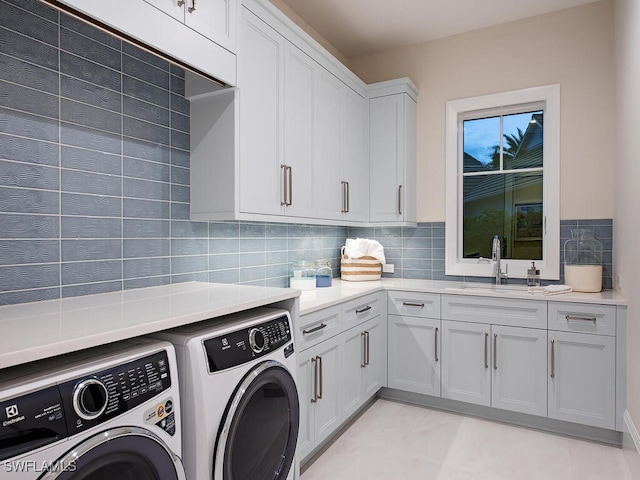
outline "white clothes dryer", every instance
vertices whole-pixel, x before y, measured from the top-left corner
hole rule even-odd
[[[289,312],[270,308],[259,308],[187,326],[161,333],[156,336],[174,343],[178,362],[183,410],[183,459],[188,480],[292,480],[297,477],[298,466],[295,457],[299,427],[299,402],[296,380],[297,363],[295,359],[292,328]]]
[[[180,406],[177,369],[174,347],[168,342],[145,339],[133,339],[3,370],[0,382],[0,478],[10,480],[114,480],[182,480],[186,478],[181,458]]]

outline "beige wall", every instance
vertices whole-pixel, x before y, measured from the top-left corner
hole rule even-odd
[[[349,60],[349,67],[368,83],[409,76],[420,89],[418,108],[418,221],[445,221],[445,104],[448,100],[556,83],[561,84],[561,219],[613,218],[613,159],[614,75],[613,46],[613,8],[611,0],[599,2],[387,52]]]
[[[616,40],[615,44],[617,89],[616,106],[616,151],[615,180],[614,269],[621,277],[619,289],[624,296],[629,299],[628,311],[627,408],[636,429],[640,429],[640,324],[638,323],[640,311],[640,299],[636,296],[640,289],[640,266],[638,244],[640,236],[640,216],[637,209],[640,204],[640,160],[638,144],[638,135],[640,104],[640,15],[640,0],[615,0],[615,24]],[[634,462],[630,463],[636,479],[640,479],[640,458],[634,454]]]

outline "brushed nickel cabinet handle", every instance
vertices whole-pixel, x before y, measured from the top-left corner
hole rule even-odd
[[[402,201],[401,203],[402,195],[402,185],[399,185],[398,190],[398,214],[401,215],[402,215]]]
[[[185,0],[178,0],[177,5],[178,7],[182,7],[185,3]]]
[[[291,206],[293,202],[292,195],[292,189],[293,191],[292,185],[293,181],[292,172],[292,168],[293,167],[289,166],[287,168],[289,173],[288,192],[288,206]]]
[[[302,334],[308,334],[316,332],[321,330],[327,327],[327,325],[323,323],[321,323],[321,324],[311,329],[307,330],[303,330]]]
[[[287,206],[287,196],[286,192],[287,178],[287,167],[284,163],[279,166],[281,167],[282,179],[282,191],[281,206]]]
[[[362,357],[361,368],[365,368],[366,366],[366,348],[367,350],[366,341],[366,332],[362,331],[360,335],[361,335],[362,343]]]
[[[488,361],[488,338],[489,334],[487,333],[485,333],[484,346],[484,356],[485,368],[489,368]]]
[[[594,317],[578,316],[568,314],[564,316],[567,321],[585,321],[592,322],[596,323],[597,319],[594,315]]]
[[[493,360],[494,366],[494,370],[496,370],[498,369],[497,362],[497,334],[494,334],[494,356]]]
[[[355,312],[357,314],[365,313],[366,312],[372,309],[372,307],[371,306],[367,306],[360,309],[356,309]]]
[[[425,306],[425,304],[423,303],[417,303],[407,302],[403,302],[403,306],[407,306],[424,308]]]
[[[436,326],[435,331],[435,343],[434,347],[435,353],[435,362],[437,362],[439,361],[438,354],[438,334],[439,330]]]
[[[551,340],[551,375],[550,373],[551,378],[555,378],[555,340]]]
[[[317,366],[317,357],[313,357],[311,361],[313,365],[313,396],[311,399],[311,403],[316,403],[318,398],[317,395],[317,382],[318,375]]]
[[[319,392],[317,396],[318,400],[323,398],[323,365],[322,358],[323,357],[317,356],[319,368]]]
[[[347,186],[347,182],[343,181],[341,181],[342,193],[342,208],[341,213],[347,213]]]
[[[197,0],[192,0],[192,6],[188,8],[188,12],[191,13],[196,10],[196,6],[195,1]]]
[[[366,356],[365,365],[369,367],[370,361],[370,333],[369,331],[365,331],[366,337]]]
[[[346,182],[346,213],[349,213],[350,209],[350,183],[348,182]]]

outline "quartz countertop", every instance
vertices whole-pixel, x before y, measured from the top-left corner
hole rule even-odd
[[[0,368],[4,368],[155,332],[297,297],[301,291],[292,289],[195,282],[189,282],[170,285],[137,289],[0,307]]]
[[[392,290],[444,294],[481,296],[497,298],[529,299],[559,302],[567,302],[625,306],[627,301],[615,291],[603,291],[599,293],[587,293],[573,292],[565,294],[551,295],[529,294],[525,285],[496,285],[488,283],[420,280],[414,279],[397,279],[385,278],[376,281],[354,282],[344,281],[334,278],[331,287],[319,288],[302,292],[300,299],[300,314],[304,315],[366,294],[384,290]]]

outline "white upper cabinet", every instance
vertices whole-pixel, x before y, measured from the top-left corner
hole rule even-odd
[[[370,222],[375,224],[416,225],[416,148],[417,90],[409,79],[402,79],[370,85],[369,118],[370,184]]]
[[[176,0],[66,0],[61,2],[135,39],[223,82],[230,85],[236,85],[236,32],[238,0],[187,0],[182,4]]]
[[[241,53],[239,60],[239,135],[240,139],[239,156],[239,208],[240,212],[279,215],[284,214],[284,205],[288,202],[286,189],[288,172],[283,168],[284,126],[284,62],[285,42],[284,38],[252,13],[243,8],[241,19]]]

